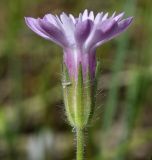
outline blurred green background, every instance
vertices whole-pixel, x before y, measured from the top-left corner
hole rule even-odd
[[[102,65],[98,88],[96,112],[86,134],[87,136],[86,144],[87,148],[86,155],[86,159],[91,160],[152,160],[152,0],[67,0],[0,0],[0,160],[71,160],[75,158],[75,142],[74,132],[68,124],[64,112],[64,107],[62,99],[61,77],[62,49],[51,42],[45,40],[35,34],[26,27],[23,16],[40,17],[47,13],[59,14],[62,12],[72,13],[76,16],[85,9],[93,10],[95,13],[103,11],[111,14],[115,11],[119,12],[125,11],[127,16],[134,16],[134,21],[130,28],[120,36],[97,49],[97,56]]]

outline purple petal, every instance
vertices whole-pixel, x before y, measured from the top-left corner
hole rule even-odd
[[[133,19],[133,17],[129,17],[129,18],[123,20],[118,23],[118,25],[119,31],[117,32],[123,31],[129,26]]]
[[[64,46],[68,45],[66,43],[65,37],[64,39],[63,34],[57,27],[56,27],[52,24],[44,20],[40,19],[36,19],[28,17],[25,17],[25,21],[29,28],[33,31],[39,35],[44,38],[52,41],[63,47]]]
[[[89,35],[93,25],[93,22],[90,20],[88,19],[82,22],[78,22],[76,25],[75,35],[77,43],[81,46],[82,45]]]
[[[49,37],[51,38],[57,43],[62,46],[66,47],[68,44],[62,31],[54,25],[50,23],[49,23],[46,21],[41,19],[37,20],[39,21],[39,24],[43,30],[47,33],[48,33]]]
[[[95,46],[96,47],[112,39],[117,36],[121,33],[128,28],[131,23],[133,19],[133,17],[129,17],[129,18],[123,20],[114,25],[113,28],[104,34],[105,33],[101,33],[102,35],[101,39],[99,40]]]
[[[43,19],[44,20],[51,24],[52,24],[58,28],[60,28],[58,24],[55,16],[51,14],[46,14]]]
[[[64,12],[60,15],[60,18],[63,24],[63,27],[66,29],[70,29],[70,31],[73,31],[74,29],[74,24],[72,20],[71,21],[71,17],[70,19]]]
[[[108,19],[104,21],[99,25],[98,29],[99,29],[104,33],[108,32],[111,28],[112,30],[112,28],[116,23],[116,21],[112,19]]]
[[[92,80],[94,79],[96,66],[96,57],[95,50],[90,51],[92,52],[87,53],[83,53],[82,50],[65,49],[64,52],[64,62],[66,65],[71,78],[75,77],[74,78],[76,81],[78,77],[78,72],[79,64],[83,65],[82,66],[83,76],[84,80],[85,80],[87,76],[87,72],[89,72]]]
[[[42,37],[46,39],[50,40],[50,38],[47,34],[47,32],[46,34],[44,30],[43,32],[43,30],[39,25],[37,20],[33,18],[29,17],[25,17],[25,21],[28,27],[33,31]]]
[[[63,26],[62,24],[64,34],[65,34],[67,41],[68,39],[69,44],[73,45],[75,43],[74,34],[75,26],[72,20],[71,21],[71,17],[70,19],[65,13],[62,13],[60,16],[60,18],[62,22]]]
[[[89,50],[97,43],[105,38],[105,35],[107,35],[107,33],[111,32],[111,29],[112,31],[117,22],[115,20],[111,19],[108,19],[102,22],[101,23],[95,30],[96,31],[92,32],[90,36],[87,40],[85,44],[85,49]]]
[[[118,22],[119,21],[122,19],[125,13],[123,12],[114,17],[114,20]]]

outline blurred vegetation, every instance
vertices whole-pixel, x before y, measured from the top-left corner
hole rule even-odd
[[[64,107],[62,99],[61,74],[62,50],[58,46],[39,37],[29,30],[25,24],[23,16],[40,17],[49,12],[56,14],[63,12],[72,13],[76,16],[86,8],[96,13],[100,11],[107,11],[111,13],[125,11],[127,16],[134,16],[134,21],[131,27],[121,36],[97,49],[97,55],[102,64],[102,68],[99,82],[97,98],[98,104],[92,123],[89,128],[89,133],[87,133],[87,149],[86,156],[88,160],[148,160],[152,159],[152,61],[152,17],[151,0],[109,0],[105,1],[101,0],[76,0],[78,1],[70,0],[39,0],[35,1],[23,0],[1,0],[0,3],[0,159],[5,160],[67,160],[74,159],[75,155],[74,139],[72,131],[68,125],[64,113]]]

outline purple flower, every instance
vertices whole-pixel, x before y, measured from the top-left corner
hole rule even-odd
[[[122,19],[124,14],[125,13],[121,13],[117,15],[113,14],[112,16],[108,17],[108,13],[104,14],[103,13],[99,13],[95,16],[93,12],[89,12],[86,10],[81,14],[80,12],[79,17],[75,18],[70,14],[69,16],[63,13],[58,17],[51,14],[45,15],[42,19],[40,18],[36,19],[28,17],[25,18],[26,23],[30,29],[39,35],[44,38],[52,41],[56,43],[63,48],[64,55],[63,84],[63,91],[65,107],[67,117],[71,125],[76,128],[85,128],[91,118],[91,116],[94,112],[96,89],[97,72],[99,68],[96,63],[96,48],[100,45],[106,42],[115,37],[125,30],[130,24],[132,20],[132,16],[126,19]]]
[[[121,13],[117,15],[113,14],[112,16],[108,17],[108,13],[103,14],[103,12],[99,13],[95,16],[93,12],[89,12],[86,10],[78,15],[80,16],[75,18],[72,14],[68,15],[63,12],[59,17],[54,15],[50,14],[45,15],[42,19],[40,18],[35,19],[30,17],[26,17],[25,20],[29,28],[42,37],[46,39],[50,40],[54,42],[63,48],[64,54],[64,62],[66,65],[71,78],[77,80],[78,76],[78,69],[81,63],[82,67],[83,78],[86,79],[87,72],[91,75],[91,79],[94,79],[95,75],[96,63],[96,56],[95,52],[97,47],[115,37],[125,30],[130,24],[132,20],[132,16],[126,19],[122,19],[124,14],[125,13]]]

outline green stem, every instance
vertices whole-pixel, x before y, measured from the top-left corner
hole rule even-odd
[[[84,158],[84,130],[79,128],[77,128],[76,131],[77,146],[77,153],[76,157],[77,155],[76,160],[83,160]]]

